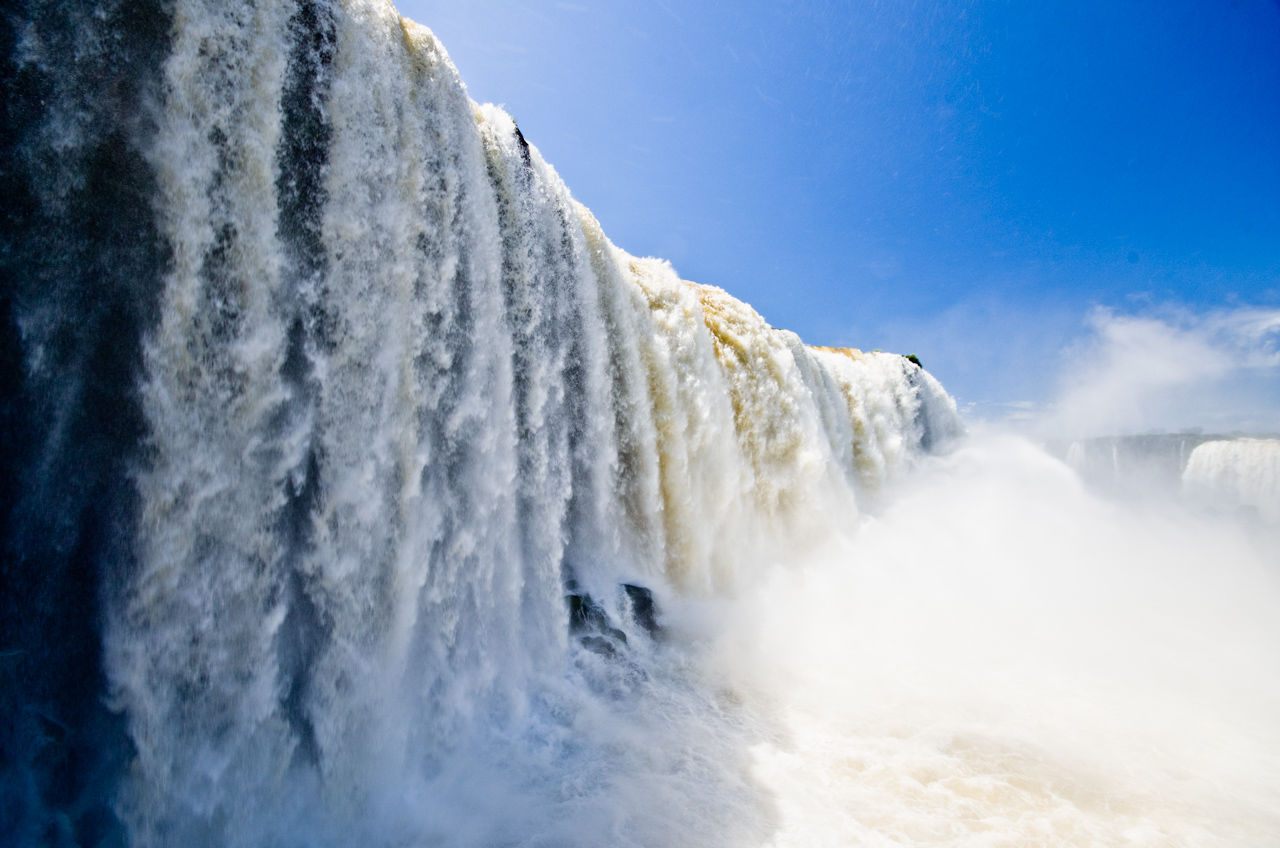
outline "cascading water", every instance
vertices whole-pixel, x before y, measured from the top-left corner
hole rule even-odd
[[[1254,510],[1261,519],[1273,524],[1280,524],[1280,439],[1240,438],[1209,441],[1197,446],[1190,456],[1182,475],[1182,487],[1187,494],[1206,503]]]
[[[4,837],[16,843],[126,841],[134,845],[501,844],[743,844],[768,829],[767,809],[740,766],[753,722],[690,668],[700,626],[680,610],[743,589],[767,563],[795,556],[930,446],[958,433],[954,405],[928,373],[899,356],[808,348],[720,290],[682,282],[668,265],[617,250],[502,110],[471,103],[439,43],[383,2],[107,3],[85,11],[77,3],[38,2],[4,20],[4,367],[6,455],[4,705],[17,719],[4,741]],[[612,799],[638,788],[672,800],[696,792],[703,804],[642,815]]]
[[[919,365],[895,355],[806,346],[718,288],[683,282],[668,264],[619,251],[500,108],[472,104],[436,39],[378,0],[105,0],[87,4],[36,0],[0,18],[3,118],[0,122],[0,413],[3,563],[0,629],[0,841],[6,844],[303,846],[1264,845],[1280,830],[1280,675],[1275,523],[1178,504],[1095,498],[1070,468],[1016,437],[956,439],[956,405]],[[1269,510],[1275,442],[1194,443],[1113,441],[1098,466],[1117,476],[1129,447],[1195,496]]]

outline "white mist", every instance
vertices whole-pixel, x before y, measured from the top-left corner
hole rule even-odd
[[[795,572],[783,569],[746,607],[717,655],[774,726],[776,737],[753,747],[753,774],[777,800],[778,827],[764,842],[779,845],[1263,845],[1280,832],[1280,581],[1275,528],[1176,506],[1128,505],[1089,493],[1068,468],[1022,439],[988,434],[920,468],[885,508]]]

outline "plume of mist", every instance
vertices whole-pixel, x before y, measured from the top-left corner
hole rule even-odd
[[[766,703],[780,731],[754,749],[755,777],[776,797],[782,826],[774,844],[979,845],[1259,845],[1280,826],[1277,702],[1280,582],[1268,563],[1275,532],[1182,508],[1098,497],[1069,468],[1024,438],[979,430],[950,454],[932,459],[899,487],[888,505],[822,554],[778,574],[743,611],[740,628],[721,640],[720,655],[751,703]]]

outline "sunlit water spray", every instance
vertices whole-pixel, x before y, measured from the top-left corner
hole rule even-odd
[[[738,628],[722,641],[719,661],[736,664],[750,699],[768,707],[776,737],[753,746],[753,773],[776,799],[780,826],[770,845],[1265,845],[1280,831],[1280,622],[1280,568],[1276,527],[1179,507],[1116,502],[1091,494],[1066,466],[1018,438],[987,435],[924,467],[897,491],[890,505],[792,574],[782,572],[744,609]]]

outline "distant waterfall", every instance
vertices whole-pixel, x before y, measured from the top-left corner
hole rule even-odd
[[[4,742],[5,840],[90,842],[120,826],[134,845],[353,843],[378,830],[382,844],[434,844],[445,837],[397,808],[474,732],[571,759],[575,742],[548,729],[582,723],[562,681],[585,661],[650,639],[653,600],[716,596],[750,581],[753,565],[785,558],[958,428],[954,404],[929,374],[899,355],[809,348],[719,289],[682,282],[668,264],[619,251],[502,110],[472,104],[439,42],[381,1],[101,3],[94,11],[50,0],[3,24],[3,352],[6,592],[0,660],[6,713],[17,717]],[[603,642],[575,638],[574,626],[599,629]]]
[[[1196,446],[1210,437],[1197,434],[1173,433],[1102,437],[1079,440],[1050,442],[1047,446],[1051,452],[1057,454],[1088,483],[1111,494],[1129,497],[1145,497],[1157,492],[1176,491],[1189,458]]]
[[[1205,442],[1194,449],[1183,473],[1183,489],[1189,496],[1218,505],[1226,505],[1256,510],[1259,517],[1273,524],[1280,524],[1280,439],[1240,438]]]
[[[1048,449],[1062,458],[1090,486],[1111,496],[1132,499],[1177,499],[1211,510],[1240,507],[1256,511],[1258,517],[1272,523],[1280,523],[1280,439],[1177,433],[1094,438],[1069,442],[1049,442]]]

